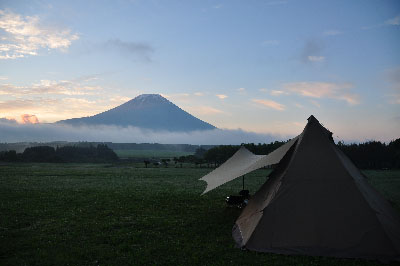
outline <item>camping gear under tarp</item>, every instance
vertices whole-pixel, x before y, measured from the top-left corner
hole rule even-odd
[[[243,146],[230,158],[224,163],[219,167],[214,170],[200,179],[207,182],[207,187],[203,193],[204,194],[210,191],[223,184],[246,174],[260,168],[271,165],[279,163],[279,162],[298,138],[296,137],[269,154],[267,155],[256,155],[249,151]]]
[[[232,234],[237,246],[249,250],[286,254],[325,256],[348,258],[355,258],[378,259],[382,261],[400,260],[400,220],[399,215],[392,207],[373,187],[369,185],[365,177],[333,142],[332,133],[325,129],[315,117],[311,116],[303,132],[283,157],[266,182],[249,201],[233,227]]]

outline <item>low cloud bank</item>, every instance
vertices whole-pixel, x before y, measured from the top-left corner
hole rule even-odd
[[[0,142],[38,142],[61,141],[69,141],[73,142],[82,141],[132,143],[153,143],[176,144],[208,144],[212,145],[225,144],[258,143],[267,143],[277,140],[287,140],[291,136],[287,136],[268,134],[261,134],[252,132],[248,132],[240,129],[236,130],[218,129],[203,131],[195,131],[187,133],[183,132],[157,132],[131,127],[103,126],[76,126],[49,124],[27,124],[23,125],[0,120]]]

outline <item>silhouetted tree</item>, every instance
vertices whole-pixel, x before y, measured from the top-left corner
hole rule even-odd
[[[206,153],[207,150],[203,148],[199,147],[201,148],[196,149],[194,156],[198,158],[203,158],[205,153]]]
[[[114,162],[119,160],[119,159],[115,152],[103,144],[98,144],[97,147],[91,146],[67,146],[54,148],[49,146],[39,146],[26,148],[21,155],[15,153],[15,151],[11,151],[0,154],[0,160],[7,161],[18,161],[18,160],[26,162],[91,162],[95,163],[106,162]]]
[[[23,161],[30,162],[55,162],[59,161],[58,157],[56,157],[56,152],[54,148],[53,147],[45,146],[37,146],[35,147],[30,147],[25,149],[22,155],[22,156]]]
[[[239,148],[239,146],[225,145],[219,145],[221,146],[214,147],[206,151],[204,155],[204,160],[212,164],[216,167],[220,164],[221,164],[231,157]]]
[[[356,143],[349,144],[345,144],[342,142],[338,142],[337,146],[347,155],[358,168],[365,169],[374,169],[395,168],[399,168],[399,157],[400,149],[399,145],[400,139],[391,142],[387,145],[378,141],[369,141],[364,143],[354,144]]]
[[[15,150],[11,150],[7,151],[4,151],[0,152],[0,161],[11,162],[16,162],[21,160],[21,154],[17,154]]]

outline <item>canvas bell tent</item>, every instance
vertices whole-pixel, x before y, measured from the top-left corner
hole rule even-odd
[[[378,192],[370,186],[364,176],[333,142],[332,133],[323,127],[315,117],[311,116],[305,128],[301,134],[269,155],[254,155],[243,147],[221,166],[201,179],[207,181],[207,188],[203,194],[220,185],[237,177],[264,166],[278,163],[265,184],[256,192],[235,223],[232,234],[237,246],[254,251],[287,254],[294,254],[387,260],[400,260],[400,219],[398,214]]]

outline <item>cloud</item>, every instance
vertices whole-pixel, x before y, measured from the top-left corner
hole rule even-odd
[[[389,19],[380,24],[378,24],[370,26],[365,26],[360,29],[364,30],[369,30],[383,27],[388,26],[399,26],[400,24],[400,15],[397,15],[396,17]]]
[[[102,50],[119,52],[118,53],[125,57],[139,59],[144,61],[151,62],[152,61],[151,57],[154,52],[154,48],[150,45],[146,43],[140,42],[123,41],[119,39],[111,39],[107,41],[102,45],[101,46]]]
[[[399,26],[400,24],[400,15],[397,15],[397,16],[391,19],[386,20],[385,23],[386,25]]]
[[[24,99],[14,99],[0,102],[0,114],[11,117],[18,117],[22,114],[31,113],[35,114],[41,118],[42,122],[56,121],[69,118],[88,116],[96,114],[112,108],[120,104],[109,99],[105,100],[91,100],[71,97],[58,99],[59,98],[48,98],[38,97],[40,98]]]
[[[92,84],[92,81],[98,80],[96,75],[79,77],[75,79],[58,81],[50,80],[41,80],[33,84],[24,86],[18,86],[11,84],[0,84],[0,95],[5,96],[0,98],[0,111],[4,116],[17,117],[26,113],[39,115],[42,121],[54,121],[74,117],[79,117],[91,115],[102,112],[132,99],[122,95],[116,95],[112,93],[99,93],[105,91],[102,87]]]
[[[322,106],[318,103],[318,102],[314,100],[310,100],[311,103],[315,106],[319,108]]]
[[[42,80],[29,86],[16,86],[12,84],[0,84],[0,95],[24,96],[31,95],[42,95],[46,94],[61,95],[94,95],[103,90],[100,86],[91,86],[86,83],[93,79],[93,77],[85,77],[72,80],[63,80],[59,81],[49,80]]]
[[[238,88],[237,90],[239,94],[244,95],[247,93],[246,89],[244,88]]]
[[[350,89],[352,89],[353,85],[349,83],[345,83],[339,84],[340,83],[318,82],[295,82],[293,83],[287,83],[282,86],[288,91],[305,97],[318,98],[329,98],[341,100],[345,101],[351,105],[359,104],[359,95],[350,93]]]
[[[297,127],[304,127],[304,123],[300,122],[293,122],[292,124]]]
[[[207,106],[197,106],[195,107],[191,107],[185,108],[192,113],[193,113],[197,115],[208,115],[221,114],[225,113],[224,111],[217,109],[213,107]]]
[[[223,100],[229,96],[222,94],[218,94],[216,95],[219,99]]]
[[[0,30],[4,32],[0,42],[0,59],[13,59],[31,56],[38,55],[40,49],[67,51],[72,42],[79,39],[79,35],[71,33],[70,29],[65,29],[43,26],[40,22],[40,18],[37,16],[26,16],[26,17],[10,12],[11,11],[0,10]]]
[[[323,56],[308,56],[308,61],[313,62],[321,62],[325,60],[325,57]]]
[[[74,101],[72,98],[68,99],[42,98],[36,98],[32,99],[14,99],[0,102],[0,112],[4,115],[11,117],[20,117],[21,114],[31,113],[40,114],[40,117],[48,118],[53,121],[73,116],[74,115],[81,116],[89,114],[94,114],[91,112],[99,111],[97,112],[104,111],[104,106],[98,105],[93,105],[93,104],[89,106],[83,102],[79,100]]]
[[[273,96],[278,96],[288,94],[288,92],[280,90],[271,90],[270,94]]]
[[[331,83],[319,82],[297,82],[293,83],[288,83],[284,84],[284,88],[288,89],[290,92],[294,92],[303,96],[317,98],[321,98],[332,94],[332,90],[333,92],[336,88],[336,85]]]
[[[286,140],[290,137],[286,136],[267,134],[262,134],[240,130],[240,129],[235,130],[219,129],[204,131],[196,131],[184,133],[170,132],[157,132],[131,127],[100,126],[82,127],[75,127],[66,125],[52,124],[30,124],[22,125],[0,120],[0,132],[2,132],[2,142],[37,142],[60,141],[72,141],[121,142],[139,143],[192,144],[208,144],[212,145],[229,144],[254,143],[267,143],[277,140]]]
[[[252,101],[256,103],[261,105],[262,106],[273,109],[280,111],[281,111],[285,110],[285,106],[277,102],[271,100],[261,99],[253,99]]]
[[[268,92],[268,89],[264,88],[260,88],[259,91],[264,92]]]
[[[204,96],[204,93],[200,92],[195,92],[194,95],[197,96]]]
[[[86,99],[78,98],[66,98],[62,99],[62,102],[68,105],[73,105],[77,106],[79,105],[81,107],[85,107],[85,106],[90,108],[93,107],[94,104],[96,104],[96,101],[91,101]]]
[[[346,101],[349,105],[355,105],[359,104],[359,96],[355,94],[345,94],[341,95],[337,95],[335,98],[337,99]]]
[[[166,95],[161,93],[160,95],[166,98],[175,103],[176,102],[181,103],[188,104],[192,103],[193,98],[191,94],[187,93],[178,93]]]
[[[119,104],[132,100],[132,98],[131,97],[127,97],[118,95],[114,95],[116,96],[112,96],[110,99],[110,103],[111,102]]]
[[[324,47],[322,43],[315,40],[311,40],[306,42],[301,53],[300,58],[301,62],[306,63],[315,62],[319,62],[324,61],[325,57],[321,55]]]
[[[39,122],[38,117],[37,119],[36,115],[27,114],[23,114],[22,116],[21,114],[21,123],[24,124],[38,124]]]
[[[0,76],[0,80],[7,80],[9,78],[5,76]]]
[[[0,112],[8,112],[24,110],[28,108],[31,108],[35,106],[35,101],[34,101],[30,99],[15,99],[11,100],[5,101],[0,101]]]
[[[343,34],[343,32],[338,30],[326,30],[328,31],[324,31],[323,34],[323,35],[328,36],[334,36],[338,35]]]

